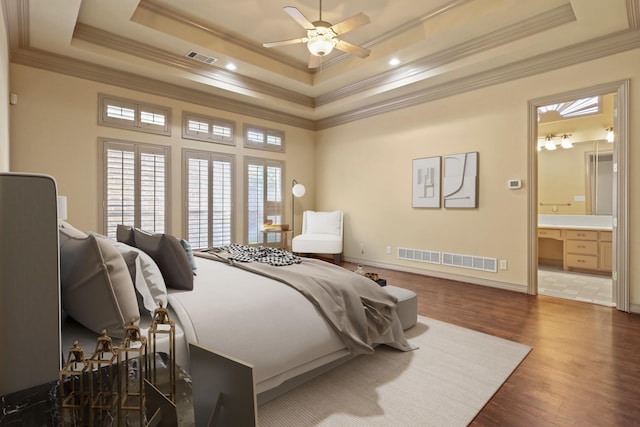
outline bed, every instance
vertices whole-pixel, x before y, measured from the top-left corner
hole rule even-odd
[[[153,307],[161,304],[168,306],[171,317],[176,321],[176,360],[188,371],[188,343],[195,343],[254,365],[256,393],[260,404],[335,366],[363,353],[370,353],[377,344],[389,344],[401,350],[411,350],[412,346],[405,340],[395,308],[395,299],[371,280],[329,263],[312,259],[301,259],[298,263],[285,267],[275,267],[261,263],[245,263],[229,260],[229,253],[200,253],[188,250],[184,242],[176,246],[174,237],[154,235],[156,240],[162,239],[180,260],[160,260],[155,252],[161,244],[143,250],[133,245],[151,236],[131,235],[135,230],[119,233],[118,242],[99,235],[80,232],[66,223],[60,227],[62,305],[68,316],[63,322],[63,349],[68,349],[77,339],[88,353],[92,353],[99,329],[106,328],[116,339],[121,333],[121,323],[138,322],[144,335],[149,326]],[[109,279],[111,285],[98,284],[99,289],[111,287],[107,292],[92,290],[90,295],[79,290],[87,284],[70,286],[76,269],[87,260],[76,260],[79,251],[85,259],[90,247],[96,247],[106,268],[91,274],[83,271],[78,277],[99,276]],[[341,282],[339,291],[324,289],[321,283],[319,292],[296,288],[290,277],[279,277],[279,271],[298,270],[309,279]],[[96,307],[73,307],[88,298],[96,298],[102,301],[101,307],[118,307],[117,316],[96,316]],[[361,295],[357,295],[359,308],[353,308],[354,301],[345,288],[361,288]],[[348,311],[358,311],[354,324],[344,317],[353,317]],[[333,303],[343,301],[346,310]],[[158,273],[165,283],[164,290],[156,288],[162,287]],[[186,277],[192,280],[188,283],[178,283]],[[125,284],[118,288],[117,281]]]

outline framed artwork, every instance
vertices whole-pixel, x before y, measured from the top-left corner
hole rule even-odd
[[[413,189],[412,196],[412,207],[417,208],[440,208],[441,190],[441,156],[436,157],[422,158],[413,160],[413,166],[412,185]]]
[[[468,152],[470,153],[457,154],[444,156],[443,200],[444,199],[444,208],[478,208],[478,152]]]

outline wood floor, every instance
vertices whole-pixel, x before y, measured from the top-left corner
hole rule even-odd
[[[533,350],[473,421],[472,426],[640,426],[640,315],[622,313],[613,308],[541,296],[534,296],[453,281],[365,266],[366,271],[376,272],[390,284],[415,291],[418,296],[418,312],[422,315],[531,346]],[[355,270],[355,266],[345,263],[346,268]]]

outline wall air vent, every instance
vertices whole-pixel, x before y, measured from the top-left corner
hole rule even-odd
[[[440,252],[414,249],[404,248],[397,248],[397,258],[402,259],[414,261],[424,262],[436,264],[440,264]]]
[[[442,252],[442,264],[444,265],[465,268],[490,272],[497,272],[497,259],[491,258],[481,257],[466,255],[447,253]]]
[[[189,51],[185,56],[190,58],[204,63],[210,65],[217,61],[217,58],[216,58],[209,56],[193,51]]]

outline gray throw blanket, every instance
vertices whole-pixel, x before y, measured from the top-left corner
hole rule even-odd
[[[371,280],[341,267],[322,261],[311,259],[303,259],[301,263],[287,266],[274,266],[257,262],[237,262],[231,259],[229,253],[224,251],[193,252],[198,256],[226,262],[236,267],[277,280],[290,286],[302,293],[308,300],[316,306],[341,337],[345,345],[352,354],[367,354],[373,352],[372,344],[383,343],[404,351],[412,350],[416,348],[406,341],[396,311],[397,300]]]

